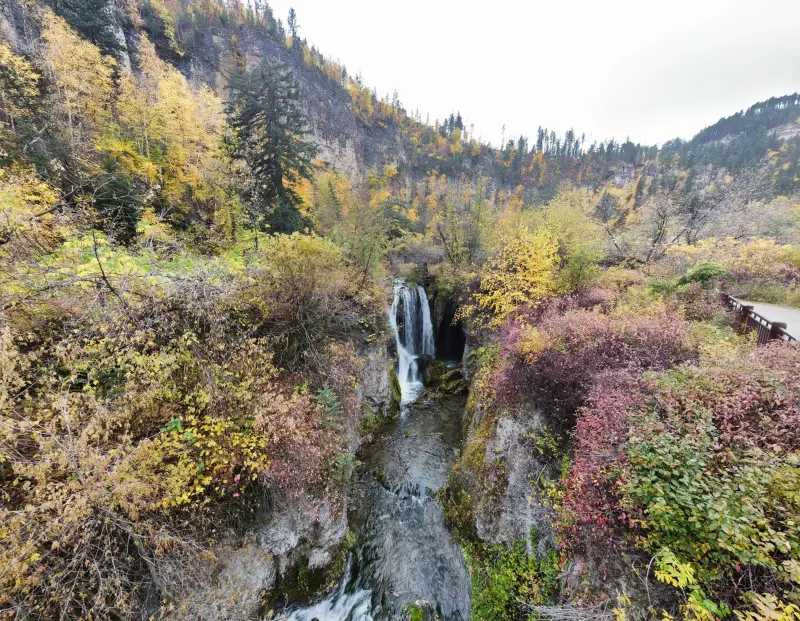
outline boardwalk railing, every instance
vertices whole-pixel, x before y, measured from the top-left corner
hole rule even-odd
[[[773,322],[754,311],[752,305],[743,304],[740,300],[726,293],[722,293],[722,298],[725,304],[731,308],[741,320],[744,331],[757,331],[757,341],[759,345],[764,344],[771,340],[793,341],[797,339],[786,331],[787,324],[780,322]]]

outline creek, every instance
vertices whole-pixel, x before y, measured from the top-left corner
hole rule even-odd
[[[423,617],[454,621],[467,621],[470,608],[470,582],[461,548],[452,538],[444,522],[441,506],[432,494],[442,486],[455,459],[461,437],[461,416],[464,405],[464,396],[437,398],[426,393],[423,381],[424,366],[435,356],[435,342],[428,301],[424,289],[398,280],[395,284],[394,300],[389,313],[389,322],[394,334],[398,358],[396,368],[402,395],[400,417],[377,434],[373,442],[359,454],[362,465],[355,486],[348,517],[351,531],[357,534],[357,540],[347,559],[345,570],[332,590],[308,606],[287,608],[277,616],[288,621],[375,621],[409,617],[410,605],[426,611]]]

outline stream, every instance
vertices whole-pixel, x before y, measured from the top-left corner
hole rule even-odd
[[[426,398],[421,370],[425,360],[435,355],[433,334],[427,297],[423,288],[410,286],[398,279],[395,283],[395,296],[389,315],[398,355],[397,372],[402,394],[401,412],[398,421],[387,426],[359,456],[363,463],[353,496],[349,515],[350,529],[357,534],[357,543],[348,557],[345,570],[334,588],[326,595],[306,607],[290,607],[277,616],[288,621],[373,621],[403,618],[406,605],[411,603],[425,608],[442,620],[467,621],[470,608],[470,581],[460,546],[454,542],[445,524],[440,503],[430,495],[442,486],[455,459],[461,436],[460,426],[465,397]]]

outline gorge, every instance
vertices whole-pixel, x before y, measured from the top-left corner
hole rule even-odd
[[[796,310],[800,299],[800,94],[766,98],[686,138],[650,145],[607,138],[592,143],[571,127],[559,135],[530,119],[529,134],[489,145],[455,109],[430,122],[370,85],[299,35],[296,12],[284,24],[264,0],[5,0],[0,3],[0,618],[33,621],[313,621],[566,621],[797,621],[800,616],[800,348],[776,324],[747,315],[768,338],[755,339],[722,301]],[[444,81],[446,66],[417,67]],[[498,109],[512,94],[490,90]]]
[[[433,356],[434,336],[427,296],[422,285],[412,286],[398,279],[394,284],[394,300],[388,314],[398,352],[397,373],[402,391],[402,400],[399,418],[382,429],[358,457],[363,460],[351,501],[350,521],[356,544],[348,557],[344,573],[330,593],[309,607],[289,608],[281,613],[289,621],[366,621],[399,618],[416,608],[430,618],[459,621],[469,618],[470,598],[469,578],[461,551],[445,526],[441,506],[433,495],[444,484],[461,440],[460,424],[464,398],[460,396],[439,397],[434,393],[426,394],[422,370]]]

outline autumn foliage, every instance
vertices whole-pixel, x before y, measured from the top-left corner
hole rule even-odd
[[[575,513],[577,534],[584,545],[627,545],[633,543],[653,554],[666,547],[697,568],[699,581],[709,585],[722,601],[736,602],[748,591],[790,593],[798,561],[797,531],[793,516],[797,516],[798,377],[798,347],[774,344],[752,353],[733,364],[686,367],[637,379],[614,373],[592,391],[580,413],[575,432],[575,458],[568,480],[568,504]]]

